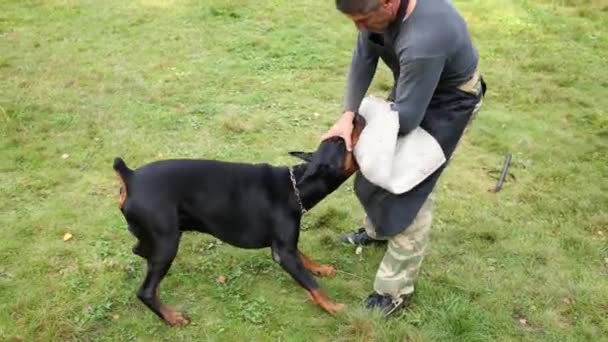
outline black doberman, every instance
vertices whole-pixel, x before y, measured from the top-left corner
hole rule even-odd
[[[312,301],[331,314],[342,311],[344,305],[332,301],[322,292],[312,274],[323,276],[335,275],[335,269],[328,265],[319,265],[301,253],[297,247],[302,215],[339,187],[351,175],[358,170],[354,155],[346,150],[344,140],[336,137],[322,141],[314,153],[294,152],[289,153],[307,162],[291,167],[276,167],[266,164],[250,164],[213,160],[191,159],[180,159],[156,161],[134,170],[129,169],[121,158],[115,158],[114,167],[121,181],[120,196],[120,208],[131,232],[138,240],[132,252],[147,260],[147,274],[137,294],[138,298],[169,325],[180,326],[189,323],[186,316],[161,303],[158,291],[159,284],[168,271],[177,253],[182,231],[193,230],[210,234],[233,246],[252,249],[270,247],[273,259],[305,289]],[[356,114],[352,139],[354,146],[365,124],[364,118]]]

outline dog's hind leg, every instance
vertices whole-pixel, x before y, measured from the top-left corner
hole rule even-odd
[[[145,259],[147,259],[152,250],[152,244],[153,240],[151,236],[151,230],[147,226],[143,226],[136,224],[139,222],[138,218],[144,215],[138,214],[139,212],[133,204],[131,200],[128,200],[123,211],[126,220],[128,225],[128,230],[138,239],[132,250],[133,253]],[[144,219],[143,222],[149,221]]]
[[[144,243],[140,240],[139,239],[132,249],[132,251],[134,254],[146,259],[150,254],[149,248],[147,244]]]
[[[137,239],[136,243],[132,249],[133,254],[138,255],[146,260],[151,253],[151,246],[150,237],[142,234],[142,230],[137,228],[133,223],[129,223],[129,229]]]
[[[157,221],[153,223],[158,229],[151,230],[152,241],[146,241],[146,247],[151,248],[146,256],[147,262],[147,273],[144,281],[137,294],[138,298],[156,314],[171,326],[182,326],[189,323],[187,317],[181,313],[162,303],[159,296],[159,284],[167,273],[177,253],[181,233],[177,228],[177,219]],[[168,226],[157,226],[160,224],[165,224]]]
[[[305,288],[311,300],[328,312],[333,314],[343,310],[345,306],[342,304],[336,303],[330,300],[320,289],[315,279],[307,270],[304,266],[295,245],[290,244],[286,244],[280,241],[276,241],[272,243],[272,249],[273,259],[281,265],[283,269],[289,273],[295,281]]]

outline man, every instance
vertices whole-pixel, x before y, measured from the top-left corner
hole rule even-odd
[[[448,162],[470,120],[480,107],[486,86],[477,70],[478,56],[463,18],[448,0],[336,0],[337,9],[354,21],[359,32],[348,77],[343,114],[321,140],[337,135],[345,139],[348,150],[353,148],[350,140],[353,115],[357,112],[374,76],[379,58],[391,69],[394,77],[394,85],[388,99],[399,120],[399,136],[406,135],[419,126],[430,134],[439,144]],[[387,250],[376,275],[373,293],[366,299],[366,308],[379,310],[386,316],[406,307],[411,300],[428,239],[432,219],[433,189],[447,162],[412,189],[402,194],[394,194],[370,182],[359,171],[355,180],[355,191],[366,212],[364,227],[342,236],[342,241],[356,245],[387,244]]]

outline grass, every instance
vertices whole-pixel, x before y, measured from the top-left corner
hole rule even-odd
[[[110,164],[118,154],[134,167],[158,158],[195,157],[289,165],[295,163],[288,150],[311,150],[338,114],[355,33],[353,25],[334,10],[332,1],[141,0],[137,1],[1,0],[0,10],[0,341],[127,340],[440,341],[607,341],[608,332],[608,105],[608,7],[603,0],[455,1],[466,18],[481,55],[481,67],[490,88],[486,103],[442,179],[429,250],[411,310],[388,322],[361,309],[360,302],[369,293],[383,249],[366,247],[361,256],[336,242],[337,235],[359,225],[363,214],[349,182],[305,217],[301,243],[303,251],[342,270],[336,277],[319,281],[332,297],[349,305],[347,313],[331,318],[309,302],[301,289],[271,260],[269,250],[249,251],[236,249],[201,234],[186,234],[172,270],[161,286],[164,300],[188,312],[194,323],[183,329],[168,329],[135,298],[145,264],[129,251],[134,242],[116,208],[117,184]],[[507,151],[513,153],[512,174],[501,193],[490,193]],[[390,85],[387,68],[382,66],[370,92],[384,94]],[[229,280],[224,286],[215,280],[222,274]],[[65,243],[62,238],[67,231],[74,237]]]

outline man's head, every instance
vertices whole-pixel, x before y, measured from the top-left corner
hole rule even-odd
[[[365,30],[379,33],[384,31],[395,18],[397,14],[401,0],[336,0],[336,7],[339,10],[351,19],[359,30]]]

